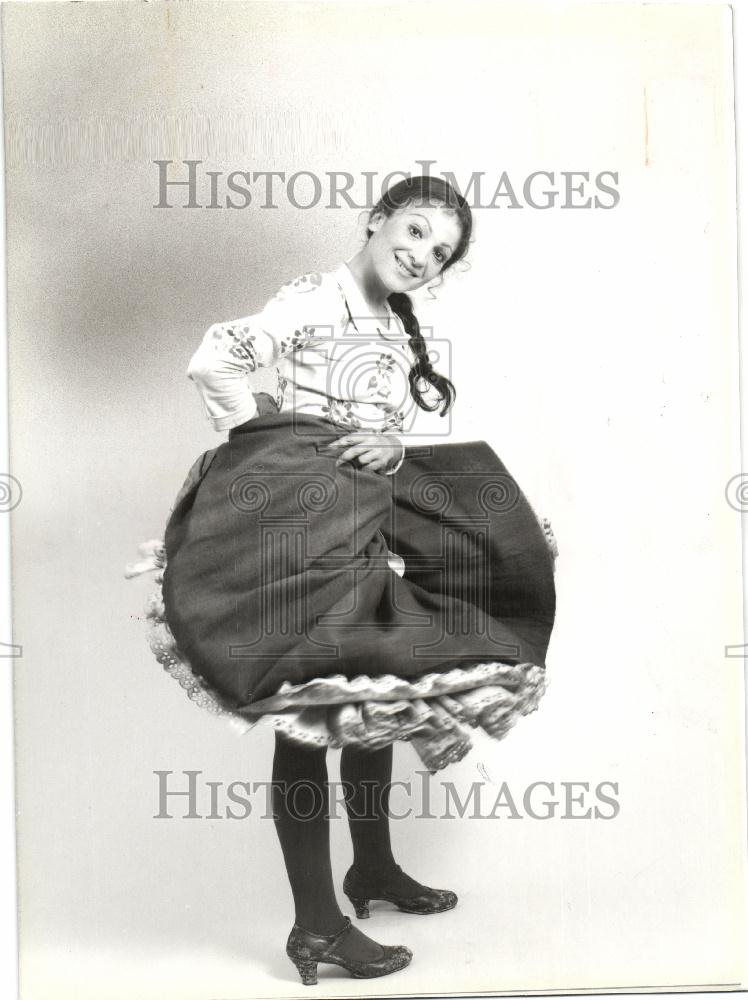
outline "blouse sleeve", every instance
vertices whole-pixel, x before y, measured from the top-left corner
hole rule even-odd
[[[382,429],[382,433],[401,435],[404,431],[404,416],[403,411],[396,410],[389,413],[385,421],[385,425]],[[405,447],[402,441],[398,437],[400,448],[400,453],[394,465],[385,472],[385,476],[394,475],[401,467],[404,461],[405,455]]]
[[[400,441],[401,453],[395,465],[391,468],[386,471],[385,475],[389,476],[395,474],[401,467],[403,463],[405,455],[405,446]]]
[[[187,375],[198,387],[203,401],[205,412],[216,431],[226,431],[256,416],[257,406],[248,377],[258,367],[269,366],[306,344],[315,334],[315,326],[329,325],[331,321],[330,292],[319,273],[309,273],[282,287],[260,313],[232,321],[215,324],[208,329],[188,366]]]

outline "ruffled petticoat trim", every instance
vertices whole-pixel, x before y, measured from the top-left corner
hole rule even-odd
[[[299,744],[314,747],[355,745],[376,750],[400,739],[410,742],[429,771],[433,773],[464,757],[472,747],[468,728],[481,729],[496,740],[504,738],[520,717],[535,711],[547,685],[544,667],[532,663],[510,664],[494,662],[423,675],[411,681],[394,675],[346,677],[339,675],[313,679],[295,686],[285,681],[275,694],[238,712],[193,669],[178,647],[167,623],[161,587],[166,560],[163,541],[153,540],[139,545],[140,560],[127,566],[124,575],[129,578],[155,570],[156,589],[147,598],[145,610],[149,625],[147,640],[157,660],[186,692],[190,700],[215,716],[224,718],[243,734],[263,720]],[[555,562],[559,552],[547,517],[539,520]],[[392,552],[388,559],[393,570],[402,576],[403,560]]]

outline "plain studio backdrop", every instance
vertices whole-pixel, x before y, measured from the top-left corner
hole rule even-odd
[[[185,367],[208,325],[258,311],[280,285],[304,271],[333,269],[362,245],[362,219],[355,208],[293,207],[280,184],[276,209],[262,208],[262,186],[246,210],[187,209],[178,188],[160,210],[155,160],[201,161],[201,204],[210,200],[205,171],[270,171],[349,172],[362,193],[364,172],[420,171],[420,159],[464,182],[480,171],[489,202],[504,172],[518,195],[477,210],[468,267],[450,273],[433,301],[419,295],[421,321],[452,346],[450,373],[459,393],[451,423],[428,417],[419,428],[452,441],[485,440],[494,448],[540,515],[550,517],[559,544],[557,621],[548,653],[549,689],[539,708],[499,743],[476,736],[474,753],[428,782],[439,814],[450,782],[463,800],[476,781],[488,813],[500,789],[517,803],[491,816],[392,821],[397,860],[419,880],[459,892],[457,910],[425,920],[382,908],[365,929],[379,940],[409,944],[415,961],[395,979],[360,983],[330,969],[320,988],[326,995],[744,985],[743,661],[724,652],[742,641],[738,511],[739,435],[730,15],[727,7],[318,4],[3,4],[12,470],[24,489],[12,523],[16,697],[23,997],[272,997],[304,992],[282,950],[294,914],[279,847],[260,798],[246,820],[211,819],[207,782],[268,781],[273,733],[264,726],[243,737],[190,703],[147,648],[143,606],[152,581],[122,577],[142,540],[158,538],[191,462],[226,438],[212,431]],[[618,201],[612,208],[566,209],[562,171],[597,173],[614,171]],[[200,820],[173,799],[171,820],[157,818],[159,769],[184,790],[186,769],[199,772]],[[396,745],[395,778],[414,781],[410,805],[419,810],[420,763],[410,746]],[[582,819],[600,782],[614,783],[615,817]],[[352,856],[341,814],[331,827],[337,885]],[[549,819],[532,818],[522,801],[532,782],[549,782],[532,800],[560,803]],[[538,209],[522,196],[523,179],[537,170],[555,175],[534,185]],[[589,784],[584,803],[567,806],[563,781]]]

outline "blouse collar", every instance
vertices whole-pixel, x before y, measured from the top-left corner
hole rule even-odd
[[[374,315],[367,303],[346,261],[334,273],[346,301],[351,319],[355,328],[359,333],[372,334],[376,332],[384,339],[397,340],[402,340],[405,336],[400,320],[390,307],[389,303],[385,302],[385,315]],[[389,319],[389,330],[385,322],[385,319]]]

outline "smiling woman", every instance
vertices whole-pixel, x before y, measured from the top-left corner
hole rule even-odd
[[[309,273],[284,286],[260,314],[210,327],[187,368],[216,431],[229,431],[228,441],[197,460],[175,502],[164,536],[150,551],[162,588],[152,602],[152,646],[159,660],[207,707],[250,725],[265,717],[276,727],[272,805],[297,912],[286,950],[306,984],[313,984],[318,961],[341,965],[359,979],[383,975],[408,965],[412,953],[405,947],[382,946],[353,928],[338,906],[331,874],[326,750],[339,746],[355,860],[342,885],[358,916],[366,918],[370,899],[386,899],[408,913],[431,914],[454,908],[456,893],[423,885],[399,869],[391,849],[388,814],[393,742],[408,739],[432,772],[469,752],[471,726],[500,740],[519,717],[533,710],[544,689],[545,658],[555,615],[552,551],[543,528],[512,476],[485,442],[406,450],[400,438],[409,406],[446,413],[455,400],[455,385],[434,369],[408,293],[430,282],[465,256],[473,223],[466,201],[442,180],[425,177],[405,180],[388,191],[369,214],[367,242],[350,261],[329,274]],[[268,364],[278,368],[276,397],[254,395],[245,376]]]
[[[390,215],[378,214],[369,224],[370,237],[367,254],[363,251],[354,259],[355,265],[352,269],[356,276],[379,284],[380,301],[376,301],[373,295],[369,300],[373,308],[379,308],[394,289],[385,286],[378,274],[394,270],[394,277],[389,280],[396,288],[396,279],[400,279],[403,292],[414,290],[438,275],[455,251],[462,238],[463,226],[453,212],[441,206],[419,203],[411,209],[405,209]],[[367,274],[367,267],[370,260],[376,269]]]

